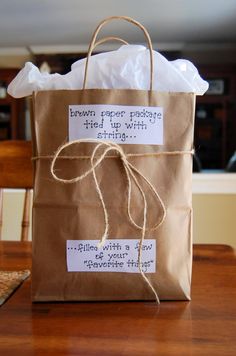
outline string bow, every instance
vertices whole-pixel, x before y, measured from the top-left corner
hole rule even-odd
[[[98,247],[102,247],[105,243],[108,237],[109,225],[109,220],[108,213],[101,189],[99,185],[96,172],[96,168],[101,164],[108,154],[108,153],[112,151],[116,153],[122,164],[125,172],[128,184],[127,212],[130,221],[133,226],[141,231],[141,235],[139,243],[138,256],[138,264],[140,273],[153,292],[158,303],[159,303],[159,298],[156,291],[142,269],[142,248],[145,235],[147,230],[155,230],[162,225],[166,216],[166,210],[163,202],[155,188],[147,178],[132,164],[131,164],[121,146],[113,142],[97,140],[95,139],[81,139],[69,142],[59,147],[53,158],[51,165],[51,173],[55,180],[67,184],[75,183],[81,181],[92,173],[97,193],[103,209],[104,221],[104,232],[98,244]],[[60,155],[63,150],[73,145],[81,143],[97,143],[91,155],[90,159],[91,167],[82,174],[73,178],[69,179],[60,178],[55,172],[55,164]],[[146,195],[142,187],[137,178],[137,177],[141,178],[147,185],[152,192],[155,198],[160,206],[162,211],[162,215],[158,222],[154,226],[147,228],[147,221],[148,207]],[[136,223],[132,215],[131,210],[132,183],[136,185],[141,195],[143,204],[143,220],[141,224]]]

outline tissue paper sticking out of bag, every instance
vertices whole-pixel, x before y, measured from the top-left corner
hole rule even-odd
[[[88,75],[87,79],[86,88],[115,89],[131,89],[148,90],[150,87],[150,57],[149,50],[140,45],[123,45],[118,50],[99,54],[92,56],[89,61]],[[15,98],[25,97],[31,95],[33,91],[48,90],[71,89],[82,89],[84,75],[85,59],[81,59],[73,64],[70,72],[64,75],[56,74],[41,73],[37,67],[29,61],[8,86],[8,93]],[[203,95],[208,88],[208,83],[201,78],[196,68],[190,61],[181,59],[173,61],[169,61],[162,55],[159,52],[153,51],[154,59],[154,76],[153,89],[158,91],[171,92],[193,92],[197,95]]]

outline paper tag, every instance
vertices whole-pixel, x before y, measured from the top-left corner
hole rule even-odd
[[[124,106],[120,105],[69,105],[69,141],[80,139],[89,138],[97,139],[107,141],[111,141],[120,144],[138,144],[163,145],[163,107]]]
[[[68,272],[117,272],[136,273],[140,273],[138,265],[138,259],[139,239],[108,239],[102,248],[97,248],[98,240],[67,240],[66,251],[67,249],[67,268]],[[142,251],[142,269],[144,273],[155,273],[156,269],[156,239],[147,239],[143,242]]]

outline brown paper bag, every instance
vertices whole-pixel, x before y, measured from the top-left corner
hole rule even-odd
[[[194,94],[180,93],[166,93],[138,90],[118,90],[85,89],[81,90],[61,90],[36,92],[33,96],[33,104],[32,137],[34,149],[35,177],[33,211],[33,252],[32,275],[32,301],[155,300],[154,289],[161,300],[183,300],[190,299],[192,252],[192,206],[191,197],[192,157],[195,99]],[[116,150],[110,151],[95,169],[91,170],[91,164],[96,163],[106,148],[102,147],[96,152],[95,157],[91,160],[96,144],[87,142],[69,144],[52,163],[55,153],[62,144],[68,141],[68,109],[70,105],[119,105],[132,107],[162,107],[164,115],[164,145],[142,144],[120,144],[124,157],[123,162]],[[106,243],[120,241],[151,239],[156,241],[155,273],[149,273],[142,267],[142,273],[133,273],[97,271],[68,272],[67,240],[75,241],[78,245],[80,241],[100,240],[107,226],[104,220],[104,209],[100,198],[102,198],[109,219],[108,238]],[[130,199],[130,214],[135,223],[132,222],[127,211],[129,192],[127,182],[127,169],[125,160],[134,167]],[[68,185],[71,179],[83,175],[88,169],[92,172],[83,179]],[[98,27],[91,43],[88,58],[95,43],[97,32],[107,20]],[[96,267],[101,261],[99,255],[103,250],[98,248]],[[51,172],[52,168],[55,175],[64,181],[55,180]],[[143,235],[144,216],[146,216],[146,228]],[[144,214],[145,198],[147,205],[146,215]],[[134,174],[142,192],[134,181]],[[148,229],[161,223],[157,229]],[[137,25],[136,21],[124,18],[129,21]],[[83,248],[92,247],[83,243]],[[96,171],[96,182],[92,173]],[[135,248],[140,248],[140,242]],[[127,258],[132,259],[127,252]],[[96,186],[100,189],[101,197]],[[158,193],[159,199],[153,192]],[[151,61],[151,74],[153,73]],[[87,67],[84,86],[86,82]],[[150,52],[152,48],[149,42]]]

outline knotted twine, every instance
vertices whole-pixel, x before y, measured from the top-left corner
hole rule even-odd
[[[98,244],[99,249],[103,246],[108,238],[109,224],[109,219],[107,209],[103,197],[103,195],[98,182],[96,172],[96,168],[102,163],[105,158],[112,158],[116,157],[119,158],[125,171],[128,184],[127,211],[131,224],[141,231],[141,235],[139,243],[138,254],[138,266],[141,275],[152,291],[158,304],[161,303],[160,302],[157,292],[143,271],[142,266],[142,249],[145,236],[147,230],[152,231],[160,227],[164,222],[166,215],[166,208],[160,196],[151,182],[126,158],[131,156],[164,155],[193,154],[193,150],[189,151],[178,151],[141,154],[130,154],[126,155],[121,146],[113,142],[97,140],[98,139],[81,139],[77,140],[71,141],[60,146],[53,157],[50,168],[51,173],[55,180],[67,184],[72,184],[81,181],[92,173],[97,193],[103,209],[104,221],[104,232]],[[60,158],[68,158],[73,159],[80,158],[82,159],[90,157],[91,168],[90,168],[82,174],[73,178],[69,179],[60,178],[55,172],[55,167],[56,161]],[[162,216],[156,224],[150,228],[147,228],[147,214],[148,212],[146,195],[137,178],[138,176],[145,182],[154,195],[162,210]],[[135,222],[131,213],[131,204],[132,182],[135,184],[141,194],[143,205],[143,220],[141,225]],[[65,149],[75,144],[86,143],[97,143],[91,155],[92,156],[60,156],[60,153]],[[110,151],[114,151],[117,156],[107,156]],[[43,156],[39,157],[35,157],[35,159],[42,158],[48,158],[52,156]],[[102,151],[98,154],[97,154],[99,150]]]

